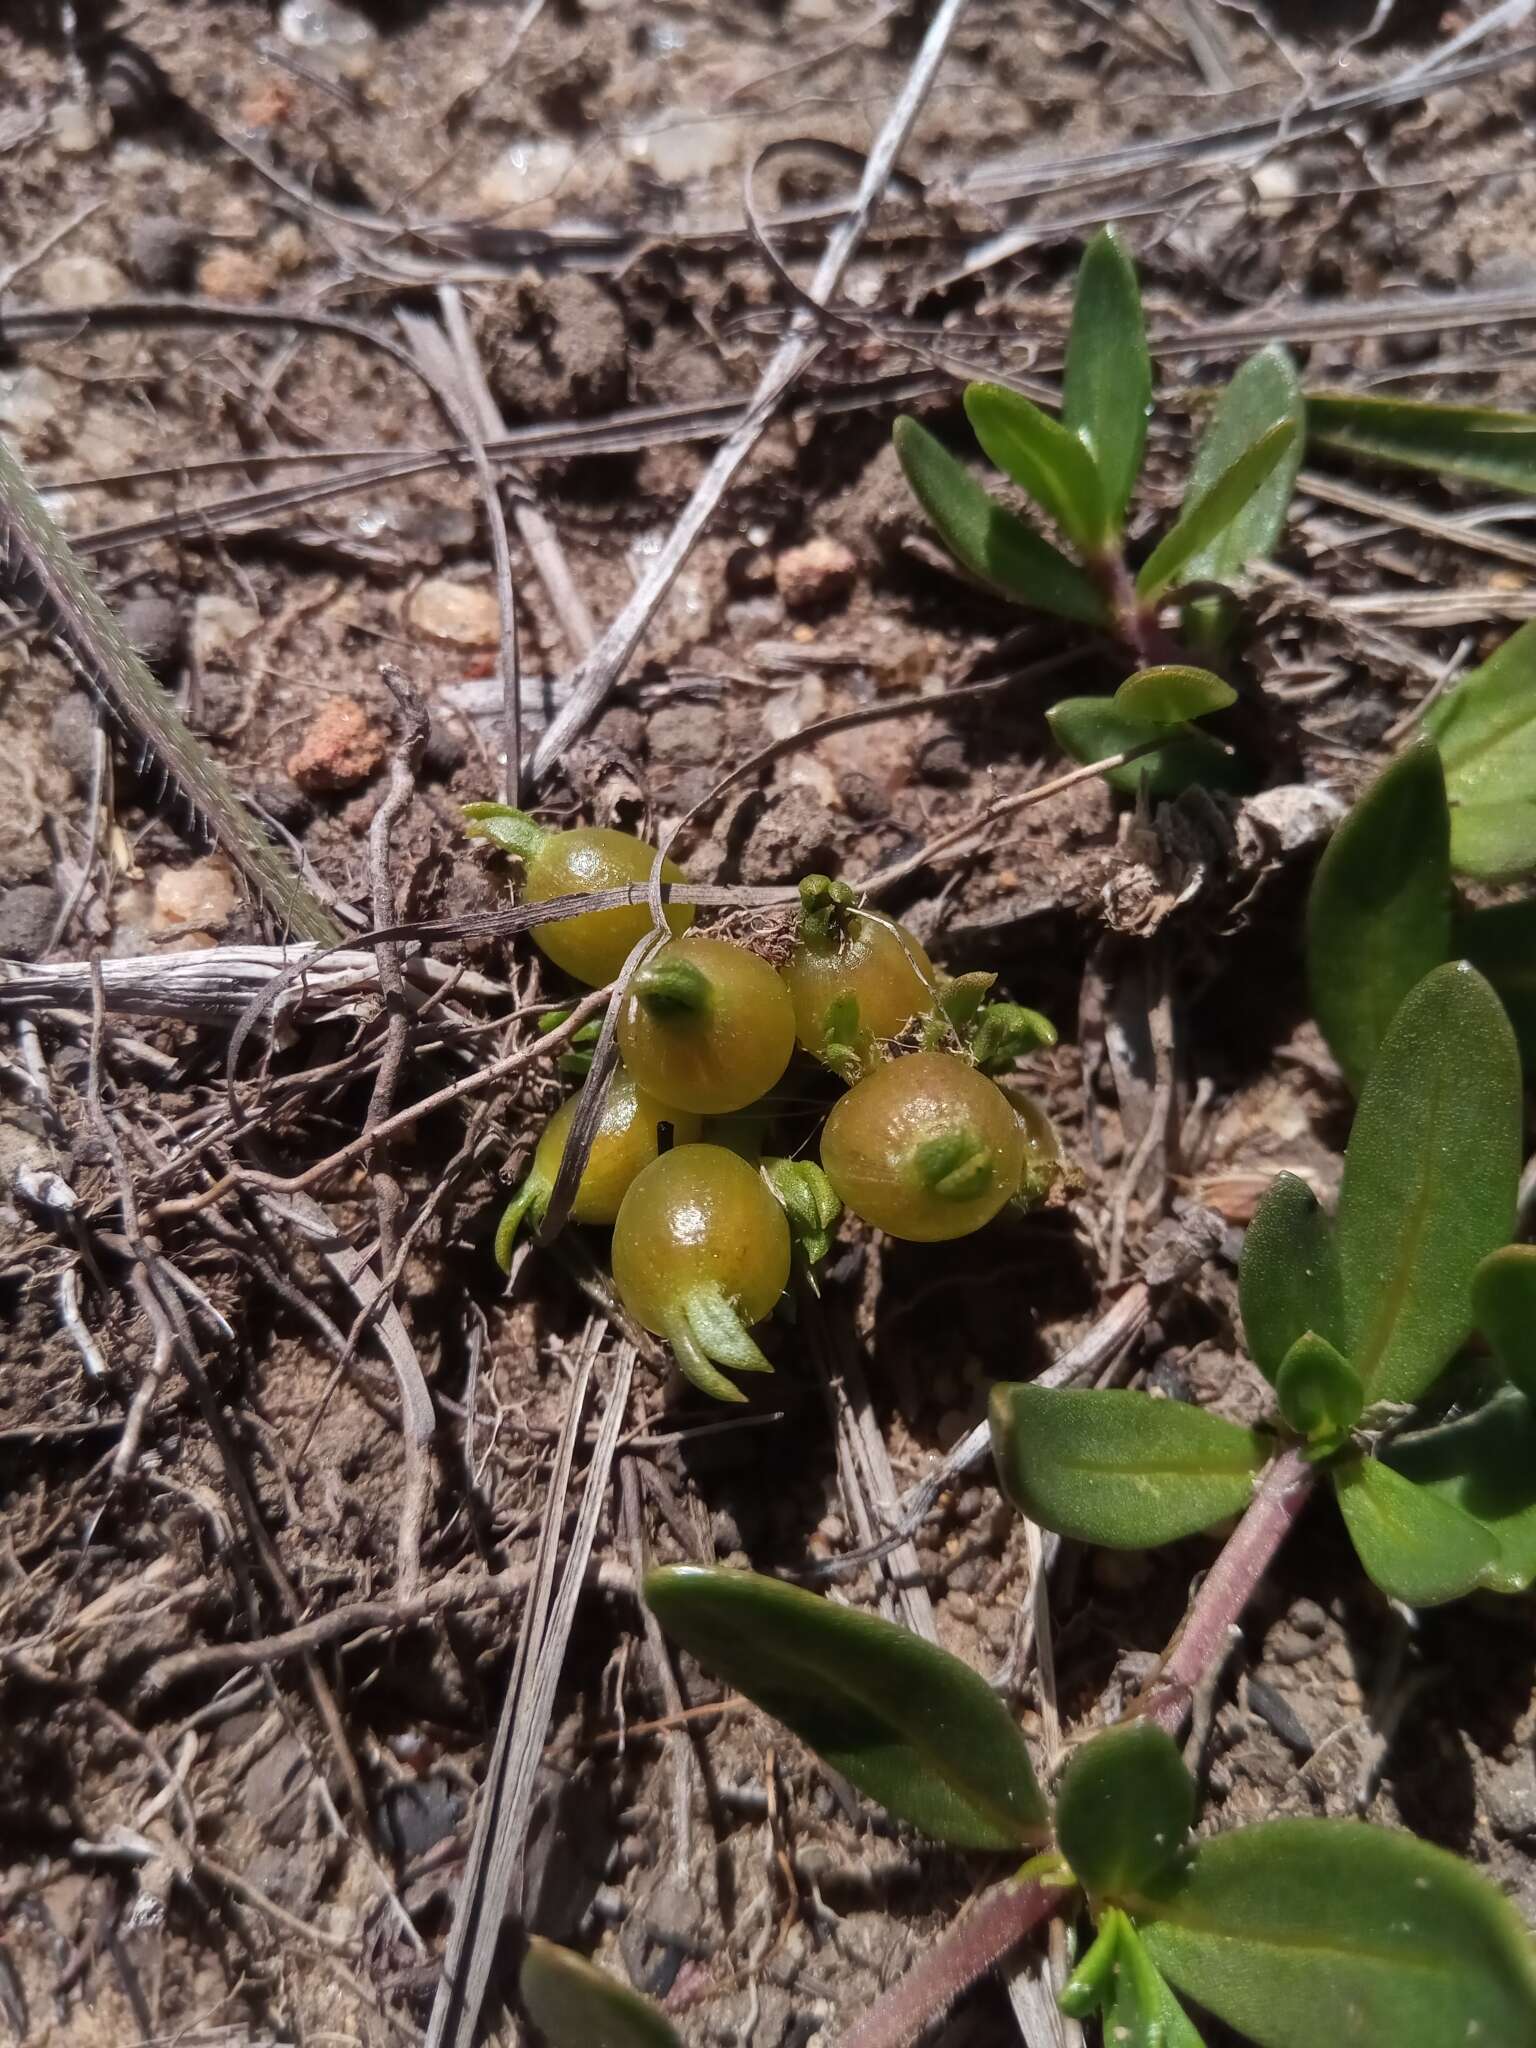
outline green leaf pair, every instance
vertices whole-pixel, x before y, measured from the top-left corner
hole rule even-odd
[[[1190,1998],[1264,2048],[1305,2048],[1342,2038],[1361,2048],[1438,2048],[1464,2040],[1512,2043],[1536,2041],[1536,1969],[1529,1937],[1500,1893],[1452,1857],[1405,1836],[1351,1822],[1277,1821],[1190,1844],[1196,1790],[1169,1736],[1150,1724],[1131,1722],[1093,1736],[1066,1766],[1051,1813],[1007,1709],[966,1664],[890,1624],[747,1572],[686,1567],[651,1572],[644,1597],[685,1650],[780,1720],[892,1813],[957,1846],[1019,1850],[1053,1835],[1064,1862],[1063,1908],[1081,1886],[1100,1931],[1061,1994],[1062,2008],[1079,2018],[1099,2012],[1115,2048],[1199,2048],[1200,2038],[1174,1993]],[[653,2048],[651,2037],[616,2035],[614,2048]]]
[[[1453,770],[1433,739],[1421,736],[1380,773],[1335,832],[1318,865],[1308,903],[1306,945],[1312,1011],[1352,1090],[1359,1093],[1400,1002],[1431,969],[1458,956],[1469,958],[1487,976],[1505,1003],[1527,1062],[1536,1065],[1536,899],[1485,909],[1458,909],[1452,887],[1459,819],[1510,811],[1505,801],[1484,807],[1464,798],[1452,807]],[[1530,628],[1523,628],[1495,659],[1462,687],[1474,691],[1469,711],[1449,718],[1448,731],[1487,735],[1496,729],[1508,731],[1516,768],[1528,748],[1532,819],[1536,823],[1536,637],[1503,677],[1526,673],[1529,698],[1512,703],[1501,683],[1489,699],[1480,694],[1479,678],[1495,670]],[[1501,703],[1509,713],[1504,727],[1497,725]],[[1475,760],[1470,750],[1457,757],[1464,767]],[[1486,750],[1475,761],[1491,762]]]
[[[1124,629],[1130,622],[1115,615],[1123,604],[1152,608],[1182,576],[1227,581],[1274,544],[1293,485],[1301,442],[1299,386],[1287,355],[1270,349],[1240,371],[1220,405],[1198,454],[1181,516],[1131,582],[1119,554],[1126,517],[1144,457],[1152,384],[1140,292],[1133,265],[1117,235],[1107,228],[1088,243],[1077,278],[1059,421],[1011,388],[982,382],[967,387],[964,403],[975,436],[992,463],[1026,493],[1080,558],[1077,562],[991,498],[933,436],[910,417],[896,422],[895,445],[909,482],[951,553],[968,571],[1006,595],[1080,622]]]
[[[1140,749],[1136,758],[1105,770],[1105,780],[1114,788],[1132,797],[1143,789],[1154,800],[1168,800],[1194,784],[1209,788],[1241,790],[1251,786],[1252,772],[1232,750],[1189,722],[1235,703],[1237,693],[1222,678],[1204,669],[1169,664],[1137,672],[1120,685],[1113,697],[1084,696],[1059,700],[1047,713],[1047,721],[1058,744],[1070,758],[1086,765]]]
[[[1407,996],[1381,1045],[1350,1136],[1336,1221],[1330,1222],[1303,1181],[1284,1174],[1273,1183],[1246,1236],[1240,1275],[1241,1312],[1250,1356],[1275,1387],[1281,1421],[1330,1477],[1363,1565],[1379,1587],[1413,1605],[1435,1604],[1508,1577],[1498,1538],[1456,1494],[1450,1473],[1438,1489],[1416,1486],[1404,1470],[1358,1448],[1357,1427],[1373,1408],[1398,1409],[1421,1401],[1480,1322],[1514,1378],[1536,1393],[1536,1254],[1509,1247],[1520,1159],[1521,1097],[1518,1052],[1492,988],[1464,962],[1437,967]],[[1243,1511],[1276,1440],[1198,1410],[1133,1392],[1076,1392],[1003,1384],[992,1395],[993,1448],[1006,1491],[1035,1520],[1070,1537],[1114,1547],[1141,1547],[1195,1534]]]

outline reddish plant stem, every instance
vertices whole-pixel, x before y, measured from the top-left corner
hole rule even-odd
[[[1197,1687],[1226,1654],[1230,1629],[1239,1619],[1310,1496],[1316,1475],[1297,1447],[1282,1452],[1266,1469],[1250,1504],[1202,1584],[1152,1690],[1131,1710],[1178,1737]],[[1044,1919],[1077,1894],[1071,1887],[1008,1883],[989,1892],[923,1955],[915,1967],[839,2038],[839,2048],[912,2048],[926,2030]]]
[[[1202,1584],[1163,1667],[1147,1695],[1132,1710],[1177,1737],[1188,1714],[1194,1690],[1225,1657],[1232,1627],[1237,1623],[1310,1496],[1316,1469],[1306,1461],[1300,1448],[1293,1445],[1268,1465],[1250,1504]]]
[[[909,2048],[961,1995],[1005,1957],[1031,1929],[1049,1917],[1071,1890],[1037,1882],[1018,1883],[1009,1881],[984,1894],[935,1946],[848,2031],[839,2037],[839,2048]]]

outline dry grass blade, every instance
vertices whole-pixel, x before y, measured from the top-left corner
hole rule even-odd
[[[588,1393],[606,1324],[589,1325],[546,1500],[533,1578],[512,1675],[487,1772],[425,2048],[472,2048],[507,1905],[518,1905],[514,1889],[530,1812],[530,1798],[576,1606],[585,1578],[627,1403],[636,1354],[628,1343],[619,1344],[605,1410],[557,1591],[556,1572],[559,1538]]]
[[[340,1015],[376,997],[380,985],[377,955],[372,952],[328,948],[307,940],[291,946],[218,946],[191,953],[132,955],[100,962],[102,996],[106,1012],[209,1023],[237,1021],[255,999],[266,998],[276,976],[288,977],[270,1001],[277,1014]],[[0,961],[0,1013],[30,1009],[89,1010],[93,1001],[91,965],[81,960],[26,964]],[[455,970],[426,956],[402,963],[408,1001],[424,1002],[453,979],[458,994],[485,999],[505,997],[505,985],[473,971]]]
[[[117,622],[93,588],[22,471],[0,441],[0,593],[31,610],[65,650],[79,674],[152,754],[230,857],[256,896],[283,925],[300,937],[333,944],[343,936],[335,919],[255,825],[217,761],[186,725],[163,689],[131,648]]]

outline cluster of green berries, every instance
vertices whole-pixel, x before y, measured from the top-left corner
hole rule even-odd
[[[912,933],[883,915],[860,908],[850,887],[818,876],[802,882],[798,938],[782,968],[734,942],[691,932],[692,908],[667,905],[668,938],[631,975],[614,1025],[620,1059],[570,1213],[578,1223],[612,1226],[612,1279],[626,1310],[647,1330],[666,1339],[690,1381],[721,1400],[745,1398],[728,1373],[771,1370],[750,1332],[784,1296],[797,1249],[809,1265],[824,1254],[841,1206],[895,1238],[941,1242],[978,1230],[1010,1202],[1038,1207],[1061,1173],[1061,1150],[1048,1117],[1031,1098],[990,1078],[1026,1051],[1055,1043],[1053,1028],[1036,1012],[986,999],[992,976],[942,977]],[[657,851],[632,835],[610,830],[549,831],[506,805],[469,805],[470,830],[521,859],[528,903],[649,883]],[[598,988],[614,980],[653,925],[648,904],[571,914],[533,927],[534,942],[569,976]],[[799,1048],[849,1084],[821,1127],[820,1163],[762,1156],[764,1134],[780,1110],[772,1097]],[[527,1176],[502,1217],[495,1248],[505,1270],[522,1223],[543,1220],[576,1113],[573,1095],[546,1125]],[[664,860],[662,880],[683,881],[681,870]],[[916,1049],[887,1051],[899,1039]]]

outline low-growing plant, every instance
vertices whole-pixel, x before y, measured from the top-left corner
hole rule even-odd
[[[1251,771],[1233,749],[1191,723],[1237,702],[1230,684],[1194,658],[1222,655],[1239,618],[1235,590],[1249,564],[1273,550],[1282,529],[1302,451],[1302,396],[1293,364],[1283,349],[1270,347],[1244,363],[1217,403],[1197,449],[1179,518],[1134,571],[1126,553],[1127,512],[1143,465],[1153,376],[1135,268],[1114,231],[1105,229],[1088,244],[1079,273],[1066,355],[1060,418],[1004,385],[972,383],[963,394],[966,413],[983,451],[1055,527],[1061,546],[991,496],[928,430],[907,416],[897,422],[894,441],[907,479],[950,552],[971,574],[1008,597],[1116,636],[1140,667],[1113,696],[1063,699],[1048,715],[1057,740],[1075,759],[1088,762],[1137,753],[1110,773],[1117,786],[1171,796],[1194,781],[1228,789],[1248,786]],[[1163,614],[1174,598],[1182,598],[1178,635],[1165,628]]]
[[[1459,822],[1484,811],[1509,821],[1471,826],[1473,845],[1486,850],[1495,831],[1509,830],[1508,847],[1536,820],[1536,753],[1531,758],[1532,801],[1479,806],[1446,763],[1442,742],[1425,732],[1378,775],[1333,835],[1317,867],[1307,907],[1307,965],[1313,1014],[1353,1091],[1362,1087],[1397,1008],[1412,987],[1431,969],[1453,958],[1468,957],[1490,980],[1505,1004],[1528,1066],[1536,1059],[1536,899],[1472,908],[1457,898],[1453,885]],[[1475,692],[1464,714],[1452,707],[1445,730],[1486,728],[1507,693],[1496,676],[1491,705],[1481,694],[1479,678],[1514,653],[1519,634],[1486,669],[1462,686]],[[1518,659],[1528,678],[1519,710],[1536,745],[1536,636],[1535,632]],[[1521,728],[1506,718],[1500,730],[1514,737]]]
[[[1005,1491],[1038,1523],[1072,1537],[1115,1547],[1142,1547],[1194,1534],[1244,1510],[1267,1466],[1288,1457],[1330,1483],[1363,1566],[1381,1590],[1416,1607],[1454,1599],[1480,1586],[1510,1591],[1536,1568],[1524,1511],[1536,1508],[1536,1462],[1518,1507],[1503,1493],[1496,1508],[1484,1502],[1475,1461],[1488,1447],[1474,1430],[1426,1443],[1406,1429],[1433,1420],[1446,1372],[1478,1324],[1514,1378],[1528,1373],[1529,1352],[1511,1358],[1528,1255],[1507,1248],[1515,1216],[1522,1122],[1520,1065],[1513,1034],[1493,989],[1468,963],[1437,966],[1406,996],[1377,1051],[1350,1136],[1336,1218],[1326,1216],[1307,1184],[1291,1174],[1276,1178],[1248,1230],[1240,1266],[1240,1304],[1248,1354],[1274,1387],[1277,1415],[1265,1429],[1243,1428],[1198,1408],[1131,1391],[1055,1391],[1024,1384],[994,1389],[993,1446]]]
[[[900,1627],[749,1571],[685,1566],[651,1571],[644,1597],[668,1633],[694,1658],[786,1726],[856,1788],[940,1843],[1026,1858],[1012,1879],[984,1897],[903,1983],[842,2036],[847,2048],[906,2045],[1036,1924],[1054,1914],[1097,1926],[1058,1998],[1069,2015],[1101,2015],[1105,2042],[1137,2048],[1199,2048],[1200,2036],[1180,1998],[1224,2020],[1261,2048],[1308,2048],[1339,2039],[1359,2048],[1444,2048],[1470,2041],[1524,2043],[1536,2039],[1536,1949],[1507,1900],[1461,1861],[1408,1835],[1349,1821],[1277,1820],[1192,1840],[1197,1790],[1169,1733],[1184,1705],[1092,1735],[1074,1751],[1050,1800],[1040,1786],[1022,1735],[999,1697],[965,1663]]]

